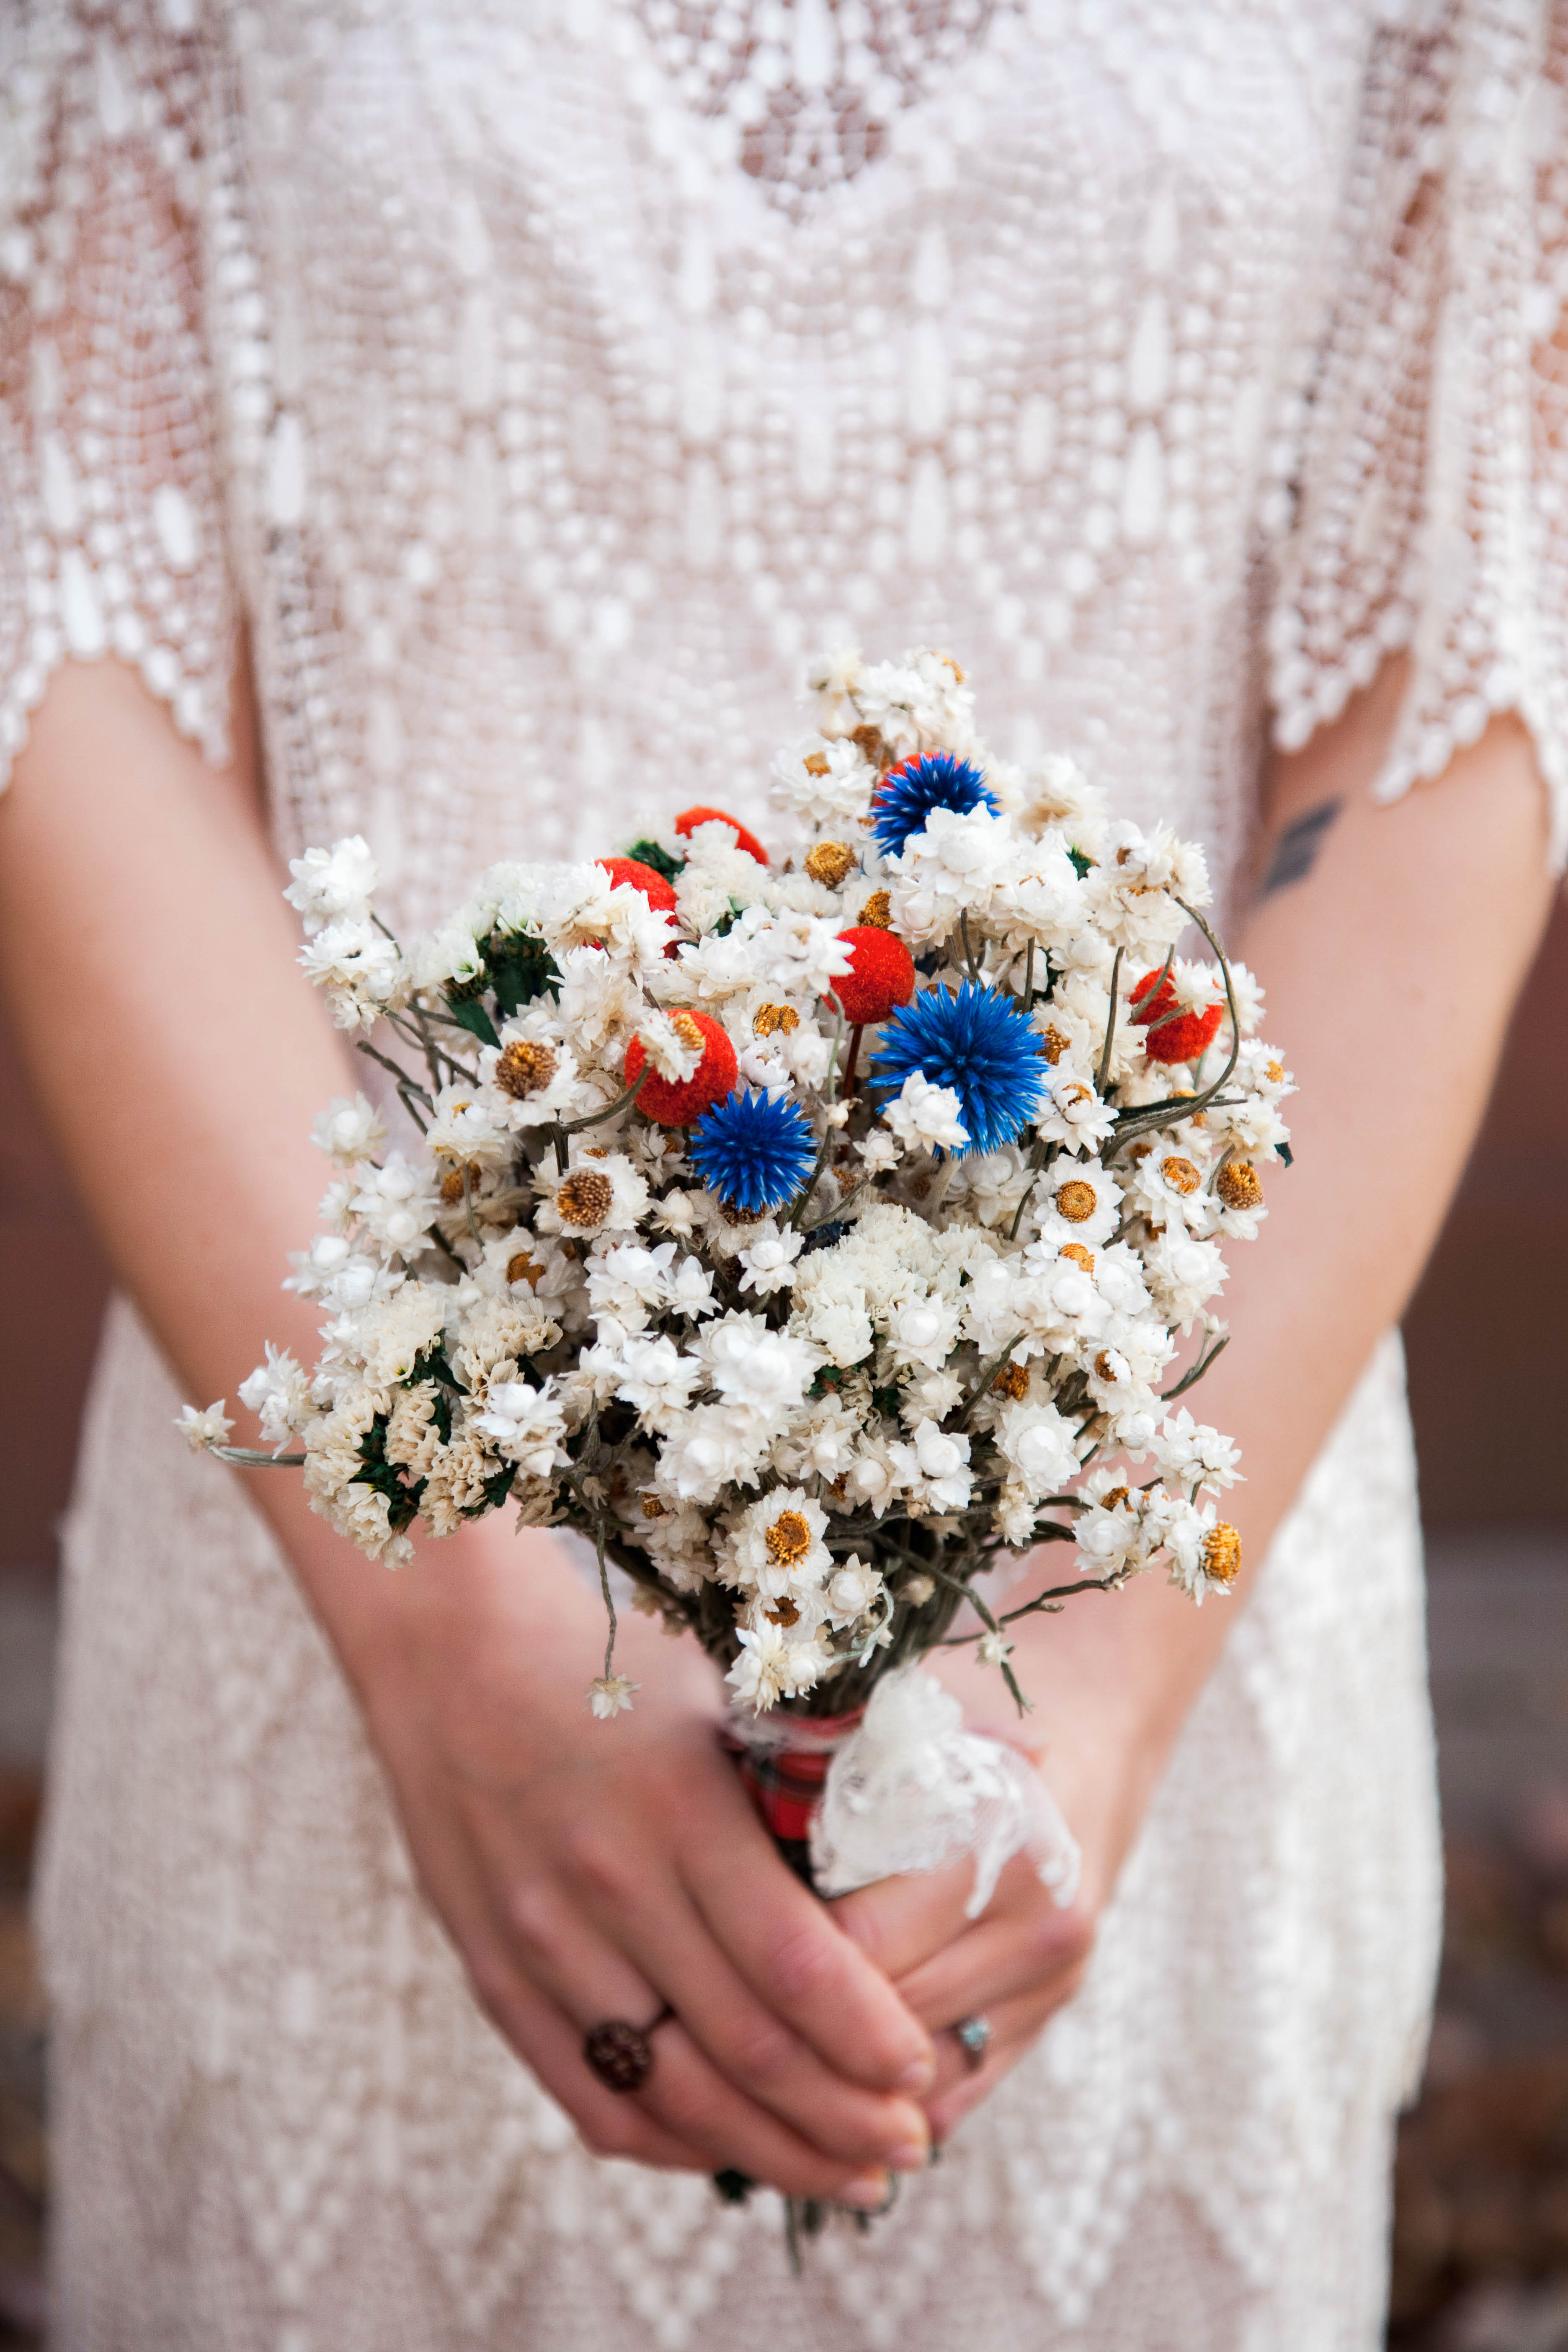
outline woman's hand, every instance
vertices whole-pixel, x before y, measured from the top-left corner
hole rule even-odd
[[[604,1722],[590,1717],[584,1692],[603,1660],[604,1616],[551,1538],[489,1524],[421,1552],[393,1579],[349,1554],[322,1600],[386,1768],[424,1886],[457,1945],[485,2009],[599,2153],[702,2170],[733,2167],[790,2192],[875,2208],[887,2196],[886,2168],[916,2169],[927,2160],[928,2132],[920,2100],[934,2081],[932,2042],[885,1979],[779,1859],[714,1736],[722,1712],[718,1673],[691,1643],[669,1641],[641,1617],[623,1621],[616,1664],[642,1683],[632,1712]],[[611,2094],[584,2063],[584,2031],[611,2018],[647,2027],[667,2002],[676,2014],[653,2033],[654,2071],[640,2095]]]

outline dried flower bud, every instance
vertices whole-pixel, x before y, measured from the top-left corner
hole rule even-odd
[[[1215,1185],[1216,1193],[1226,1208],[1238,1211],[1254,1211],[1263,1205],[1264,1191],[1254,1164],[1245,1160],[1232,1160],[1226,1163],[1220,1170]]]

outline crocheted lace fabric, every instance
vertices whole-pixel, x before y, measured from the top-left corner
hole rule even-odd
[[[1561,87],[1568,19],[1538,0],[1383,9],[1365,0],[41,0],[0,20],[0,751],[15,751],[58,661],[117,653],[217,760],[239,626],[247,628],[280,851],[364,830],[405,926],[433,919],[493,856],[599,851],[674,792],[765,821],[760,779],[791,724],[792,668],[838,619],[878,649],[945,643],[976,673],[997,750],[1074,749],[1124,809],[1203,835],[1223,887],[1246,853],[1266,726],[1295,743],[1400,646],[1413,683],[1384,790],[1435,770],[1498,709],[1522,712],[1567,826]],[[417,1892],[353,1707],[275,1550],[224,1477],[176,1447],[168,1379],[123,1309],[107,1338],[71,1528],[68,1633],[43,1916],[55,2011],[62,2345],[347,2352],[411,2347],[1029,2346],[1115,2352],[1368,2352],[1378,2337],[1388,2121],[1421,2036],[1433,1959],[1436,1883],[1412,1480],[1396,1361],[1380,1357],[1310,1480],[1179,1748],[1073,2008],[870,2238],[834,2231],[791,2283],[770,2206],[720,2213],[706,2185],[596,2162],[479,2017]]]

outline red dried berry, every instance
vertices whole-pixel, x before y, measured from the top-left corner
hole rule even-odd
[[[696,805],[680,814],[675,820],[675,832],[684,838],[706,823],[719,821],[731,827],[735,833],[738,847],[764,867],[769,864],[767,853],[752,833],[727,812],[711,806]]]
[[[909,1003],[914,992],[916,971],[907,946],[889,930],[868,926],[855,926],[837,936],[852,949],[851,971],[834,979],[832,992],[843,1007],[847,1019],[855,1026],[881,1023],[895,1007]]]
[[[1153,1030],[1145,1041],[1145,1052],[1151,1060],[1170,1066],[1196,1060],[1213,1041],[1223,1019],[1223,1007],[1216,1003],[1202,1013],[1178,1013],[1175,988],[1168,976],[1155,993],[1146,996],[1161,975],[1158,968],[1144,974],[1131,992],[1134,1023]]]
[[[628,886],[637,890],[654,909],[674,915],[677,905],[676,892],[668,881],[653,868],[635,858],[615,856],[597,859],[595,863],[611,877],[613,884]]]
[[[689,1024],[703,1040],[703,1057],[689,1078],[680,1082],[665,1078],[656,1069],[649,1072],[637,1097],[637,1108],[651,1119],[665,1126],[684,1126],[692,1122],[733,1091],[739,1074],[735,1047],[723,1027],[708,1014],[687,1011],[672,1016],[677,1025]],[[625,1073],[628,1087],[637,1083],[647,1058],[640,1038],[634,1035],[626,1052]]]

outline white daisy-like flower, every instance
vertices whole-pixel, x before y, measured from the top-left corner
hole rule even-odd
[[[265,1361],[240,1383],[237,1393],[242,1403],[259,1418],[262,1443],[280,1452],[291,1436],[302,1430],[315,1411],[310,1381],[291,1350],[266,1342]]]
[[[1184,1499],[1161,1493],[1152,1499],[1151,1528],[1165,1549],[1170,1564],[1170,1580],[1200,1604],[1208,1592],[1230,1593],[1241,1565],[1241,1542],[1233,1526],[1220,1520],[1212,1503],[1199,1510]]]
[[[961,1101],[955,1089],[931,1082],[915,1071],[905,1078],[898,1097],[884,1106],[882,1115],[894,1137],[908,1151],[961,1150],[970,1139],[961,1117]]]
[[[1078,1475],[1077,1428],[1049,1402],[1017,1402],[1005,1404],[995,1425],[995,1442],[1005,1459],[1010,1464],[1026,1491],[1037,1501],[1067,1486]]]
[[[805,1245],[805,1235],[791,1226],[781,1231],[771,1217],[757,1228],[735,1261],[742,1270],[741,1289],[764,1297],[794,1286],[795,1263]]]
[[[649,1189],[646,1179],[624,1153],[589,1150],[563,1175],[543,1167],[534,1182],[542,1196],[534,1215],[538,1230],[583,1241],[605,1233],[633,1232],[648,1207]]]
[[[810,831],[838,824],[847,828],[858,824],[868,809],[878,775],[853,740],[816,735],[779,754],[773,764],[770,797],[774,806]]]
[[[763,1413],[784,1413],[799,1402],[822,1360],[821,1351],[808,1340],[791,1331],[772,1329],[753,1312],[729,1313],[705,1328],[700,1345],[713,1384],[725,1398]]]
[[[325,989],[335,1025],[349,1030],[370,1027],[400,993],[403,981],[401,960],[395,946],[366,920],[344,919],[330,922],[309,940],[297,960],[313,983]]]
[[[713,1504],[725,1485],[754,1486],[774,1433],[764,1416],[742,1405],[725,1403],[699,1404],[675,1420],[660,1449],[658,1486],[678,1501]]]
[[[895,1364],[921,1364],[934,1370],[944,1364],[957,1339],[962,1312],[960,1301],[931,1294],[911,1297],[896,1308],[886,1329],[890,1354]]]
[[[587,1286],[590,1308],[596,1318],[612,1317],[627,1330],[644,1329],[666,1301],[676,1244],[671,1241],[649,1248],[637,1242],[595,1245],[588,1259]]]
[[[933,1421],[920,1422],[911,1433],[916,1460],[924,1484],[924,1496],[931,1508],[940,1512],[963,1511],[969,1507],[973,1479],[970,1467],[970,1439],[961,1433],[943,1433]]]
[[[853,1552],[831,1573],[825,1592],[830,1622],[837,1628],[847,1628],[868,1614],[879,1602],[885,1588],[882,1576],[874,1566],[861,1561]]]
[[[1092,1251],[1110,1241],[1122,1214],[1121,1184],[1094,1159],[1069,1158],[1057,1160],[1045,1173],[1033,1202],[1040,1238],[1061,1245],[1073,1242]]]
[[[335,1097],[315,1121],[310,1134],[313,1145],[342,1167],[349,1168],[361,1160],[370,1160],[384,1142],[388,1129],[383,1114],[360,1092],[354,1097]]]
[[[300,912],[306,938],[313,938],[325,928],[341,921],[369,922],[370,901],[379,880],[378,866],[363,837],[356,835],[340,839],[330,851],[312,847],[289,865],[293,880],[282,896]]]
[[[750,1505],[742,1516],[730,1538],[728,1571],[738,1584],[771,1601],[788,1596],[797,1598],[822,1585],[832,1571],[833,1560],[824,1540],[827,1517],[821,1504],[796,1488],[778,1487]]]
[[[367,1378],[380,1387],[402,1381],[412,1373],[419,1358],[442,1342],[450,1293],[440,1286],[407,1281],[391,1297],[372,1302],[357,1318],[356,1348]]]
[[[173,1424],[180,1431],[193,1452],[209,1451],[216,1447],[227,1445],[233,1427],[232,1419],[225,1412],[223,1400],[218,1400],[204,1411],[185,1404]]]
[[[1196,1423],[1188,1409],[1183,1406],[1176,1413],[1166,1418],[1154,1446],[1154,1456],[1163,1475],[1179,1487],[1206,1487],[1216,1493],[1234,1485],[1239,1477],[1239,1450],[1229,1438],[1209,1425]]]
[[[664,1079],[682,1084],[691,1077],[700,1064],[708,1044],[700,1029],[689,1019],[682,1028],[672,1013],[652,1007],[640,1017],[635,1034],[657,1074]]]
[[[1062,1143],[1069,1152],[1095,1151],[1116,1132],[1116,1114],[1099,1096],[1091,1079],[1081,1072],[1074,1061],[1065,1055],[1048,1072],[1037,1125],[1038,1133],[1047,1140]]]
[[[892,1135],[880,1126],[873,1129],[857,1146],[866,1174],[873,1176],[889,1170],[898,1164],[900,1157],[899,1145]]]
[[[1015,1646],[997,1630],[988,1630],[981,1635],[977,1644],[977,1655],[982,1664],[1000,1667],[1011,1657]]]
[[[620,1713],[632,1711],[633,1695],[642,1687],[641,1684],[619,1673],[597,1677],[590,1684],[586,1696],[592,1714],[598,1719],[609,1719]]]
[[[1205,1188],[1206,1165],[1194,1155],[1196,1146],[1180,1150],[1168,1137],[1151,1141],[1146,1150],[1135,1150],[1127,1196],[1129,1206],[1165,1231],[1182,1227],[1202,1237],[1213,1227],[1216,1207]]]
[[[780,1627],[765,1622],[759,1626],[742,1625],[737,1631],[742,1651],[726,1677],[738,1703],[761,1713],[771,1709],[780,1699],[799,1696],[817,1681],[823,1661],[819,1650],[792,1645]]]
[[[476,1418],[476,1425],[503,1458],[516,1462],[527,1476],[543,1477],[567,1460],[562,1442],[566,1432],[562,1407],[551,1381],[539,1389],[524,1381],[501,1381],[489,1387],[486,1411]]]
[[[613,1392],[631,1404],[648,1427],[658,1431],[668,1430],[689,1405],[691,1393],[702,1376],[702,1367],[695,1358],[682,1352],[667,1334],[653,1337],[629,1336],[619,1348],[619,1375]]]
[[[363,1221],[365,1230],[387,1254],[414,1255],[426,1245],[427,1229],[435,1220],[438,1202],[431,1171],[408,1160],[401,1151],[393,1151],[380,1169],[363,1163],[357,1171],[360,1186],[350,1206]]]
[[[1218,1243],[1196,1239],[1181,1225],[1173,1224],[1143,1248],[1143,1264],[1151,1291],[1165,1318],[1185,1335],[1191,1328],[1194,1321],[1227,1278]]]
[[[500,1106],[468,1081],[446,1085],[438,1091],[424,1139],[426,1150],[460,1163],[498,1167],[509,1161],[513,1149]]]

